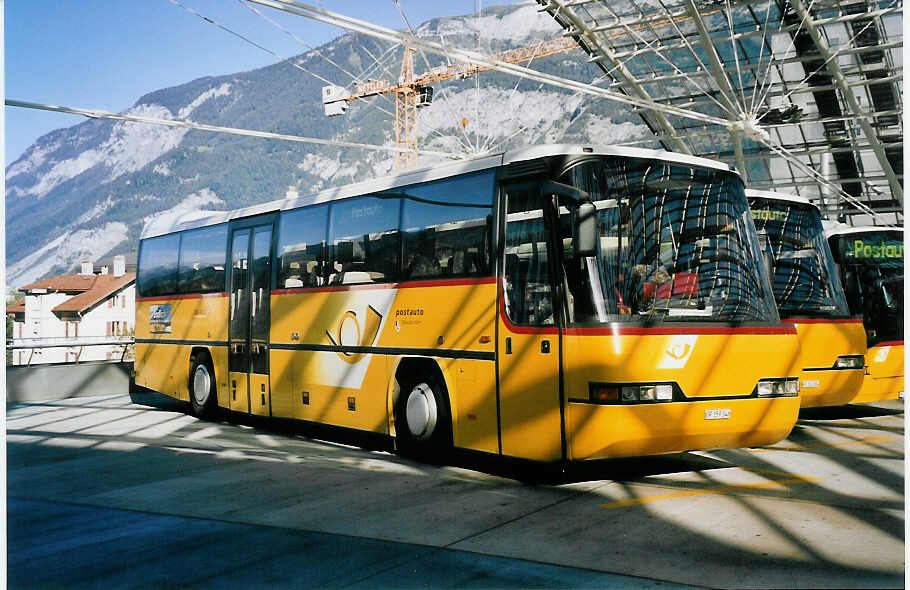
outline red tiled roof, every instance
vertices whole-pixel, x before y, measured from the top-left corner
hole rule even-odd
[[[6,311],[7,314],[24,314],[25,310],[25,299],[21,299],[7,306]]]
[[[90,277],[86,275],[64,275],[58,278],[77,276],[83,276],[95,279],[90,289],[68,300],[63,302],[52,310],[54,314],[65,313],[82,313],[126,287],[135,281],[136,274],[131,272],[118,277],[111,275],[94,275]]]
[[[111,277],[111,275],[90,275],[74,274],[72,275],[60,275],[47,278],[19,288],[19,291],[27,292],[37,289],[45,289],[49,292],[83,292],[91,290],[99,277]]]

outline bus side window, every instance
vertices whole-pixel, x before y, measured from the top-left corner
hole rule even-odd
[[[139,295],[145,297],[173,294],[177,293],[178,281],[178,258],[180,239],[181,235],[177,233],[143,240],[138,265],[139,270],[138,285]]]
[[[462,276],[482,276],[491,274],[490,247],[493,184],[491,172],[483,172],[406,187],[403,192],[402,230],[404,245],[403,276],[404,280]]]
[[[329,284],[351,284],[394,281],[398,279],[401,247],[401,238],[399,230],[400,199],[369,196],[342,200],[332,203],[329,245],[332,244]]]
[[[282,213],[279,228],[278,255],[278,288],[315,287],[324,285],[325,269],[325,244],[327,229],[328,205],[316,206],[290,210]]]
[[[548,237],[543,214],[543,200],[534,193],[518,193],[508,195],[508,209],[506,223],[504,274],[504,288],[506,313],[513,323],[521,325],[555,325],[550,263],[548,253]]]
[[[225,257],[225,251],[227,240],[227,225],[221,225],[183,232],[179,255],[179,292],[184,293],[196,293],[218,291],[222,291],[226,288]]]

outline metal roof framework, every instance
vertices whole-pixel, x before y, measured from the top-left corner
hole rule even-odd
[[[665,148],[734,163],[751,188],[784,191],[810,199],[829,217],[850,221],[859,214],[879,224],[903,224],[902,32],[902,2],[898,0],[766,0],[758,3],[733,0],[536,0],[603,72],[603,87],[661,106],[635,108]],[[678,116],[664,106],[706,115],[705,119]]]

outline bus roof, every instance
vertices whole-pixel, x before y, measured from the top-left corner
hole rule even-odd
[[[705,158],[674,152],[622,146],[571,144],[550,144],[516,149],[502,154],[503,165],[545,157],[564,155],[609,155],[660,160],[683,164],[734,172],[733,168],[722,162]]]
[[[817,205],[805,198],[795,195],[773,191],[767,191],[748,189],[745,192],[747,198],[762,198],[797,203],[810,206],[820,211]]]
[[[844,225],[827,229],[826,232],[826,237],[830,237],[842,235],[861,234],[875,232],[884,232],[889,231],[898,233],[903,237],[903,230],[900,228],[888,226],[867,226],[853,227]]]
[[[555,144],[522,148],[500,153],[438,165],[400,174],[327,189],[309,195],[281,198],[244,208],[227,211],[196,211],[176,216],[160,216],[147,222],[139,238],[143,239],[179,231],[223,223],[231,220],[297,208],[309,205],[343,199],[487,169],[518,162],[553,156],[568,155],[608,155],[660,160],[694,166],[716,169],[736,173],[731,167],[719,161],[672,152],[621,146],[605,146],[573,144]]]

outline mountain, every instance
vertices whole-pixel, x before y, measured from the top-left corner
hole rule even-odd
[[[390,152],[347,149],[92,118],[72,127],[56,130],[40,138],[6,169],[7,263],[8,286],[19,286],[50,274],[71,270],[81,262],[135,251],[142,225],[152,217],[199,209],[229,209],[280,198],[291,185],[301,194],[393,173],[394,155]],[[200,123],[362,143],[394,145],[392,96],[354,101],[344,116],[325,118],[321,98],[322,78],[350,87],[352,76],[397,79],[403,50],[364,36],[346,34],[317,49],[261,69],[216,77],[207,77],[145,95],[124,113],[162,119],[187,119]],[[433,105],[419,110],[418,142],[422,149],[459,154],[553,142],[621,142],[651,135],[629,107],[492,72],[483,72],[472,78],[436,83]],[[418,26],[417,35],[454,46],[492,53],[557,37],[561,29],[545,14],[538,13],[535,4],[486,8],[482,17],[467,16],[435,19]],[[578,50],[532,61],[533,69],[589,82],[599,73]],[[446,63],[444,57],[416,55],[415,72]],[[420,167],[442,161],[439,157],[420,156]]]

